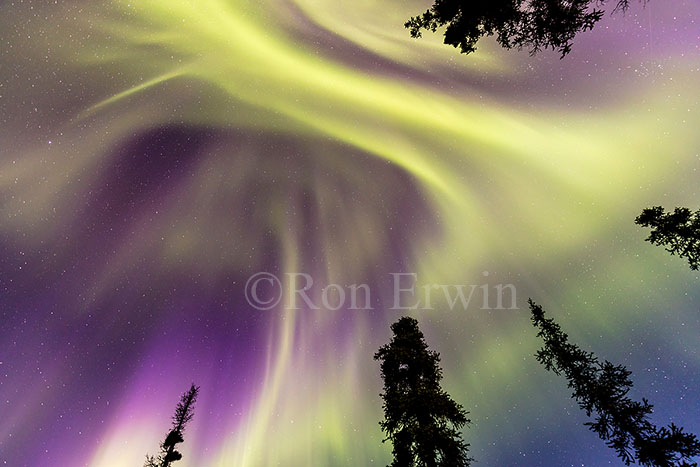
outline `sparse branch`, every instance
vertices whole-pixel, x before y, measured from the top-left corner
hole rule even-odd
[[[651,232],[645,240],[655,245],[662,246],[672,255],[676,255],[687,260],[691,269],[696,271],[700,265],[700,210],[693,213],[688,208],[678,207],[671,213],[665,213],[664,207],[656,206],[651,208],[647,208],[634,220],[637,225],[651,228]]]
[[[172,419],[172,428],[166,436],[165,440],[160,444],[161,451],[157,457],[147,455],[144,467],[169,467],[174,462],[182,459],[182,454],[175,449],[176,445],[184,441],[183,434],[187,423],[192,420],[194,413],[194,408],[199,391],[199,387],[192,384],[189,390],[182,395],[176,407],[175,413]]]

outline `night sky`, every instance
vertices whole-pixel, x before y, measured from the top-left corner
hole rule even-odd
[[[431,348],[441,352],[445,389],[469,411],[473,423],[463,434],[480,466],[582,466],[623,465],[591,431],[562,379],[547,371],[532,357],[539,344],[529,320],[527,297],[539,303],[580,346],[633,371],[633,398],[647,397],[656,409],[652,420],[660,426],[674,422],[700,435],[700,275],[683,261],[643,241],[648,232],[633,223],[643,208],[654,205],[700,207],[700,5],[697,0],[651,0],[605,19],[592,31],[579,36],[569,57],[502,50],[491,40],[482,41],[476,54],[462,56],[434,35],[412,40],[402,23],[431,4],[425,1],[238,0],[30,1],[2,1],[0,8],[0,463],[14,467],[133,467],[158,450],[179,397],[194,382],[202,387],[193,422],[187,427],[179,467],[238,466],[383,466],[391,461],[391,445],[381,443],[381,380],[374,352],[391,338],[389,325],[405,313],[417,318]],[[277,275],[287,289],[291,272],[308,273],[315,283],[308,293],[318,304],[325,284],[367,284],[372,306],[311,309],[304,301],[258,310],[246,300],[246,281],[262,271]],[[480,295],[463,310],[436,294],[431,309],[393,310],[393,273],[414,273],[418,284],[514,285],[519,310],[482,310]]]

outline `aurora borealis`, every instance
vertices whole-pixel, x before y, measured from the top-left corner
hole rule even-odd
[[[646,397],[657,407],[653,421],[700,433],[700,276],[681,261],[644,242],[647,233],[632,222],[643,208],[652,205],[700,207],[700,9],[697,1],[651,1],[610,17],[577,39],[569,56],[507,52],[484,40],[476,54],[464,56],[440,43],[440,36],[411,40],[402,23],[428,6],[420,1],[243,0],[2,2],[0,6],[0,460],[9,466],[134,467],[157,449],[179,396],[193,381],[202,387],[194,419],[186,431],[179,467],[240,466],[386,466],[392,454],[379,429],[381,381],[373,353],[390,338],[389,324],[407,312],[418,319],[431,347],[441,352],[445,389],[468,410],[474,423],[464,433],[479,466],[575,466],[622,465],[587,428],[563,381],[541,368],[532,356],[538,346],[525,303],[532,296],[583,347],[633,370],[634,398]],[[245,281],[260,270],[279,276],[299,271],[322,284],[368,284],[372,292],[372,310],[291,308],[255,309],[245,301]],[[433,310],[391,310],[392,273],[415,273],[421,284],[515,284],[520,310],[451,310],[437,298]]]

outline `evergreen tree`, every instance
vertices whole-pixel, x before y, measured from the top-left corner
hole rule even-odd
[[[651,208],[647,208],[635,219],[635,223],[644,227],[651,227],[651,232],[646,241],[659,246],[665,246],[667,251],[682,258],[686,258],[692,270],[697,270],[700,265],[700,210],[693,213],[687,208],[676,207],[673,213],[665,213],[663,207],[657,206]]]
[[[468,457],[468,445],[462,439],[460,430],[470,422],[463,407],[455,402],[440,386],[442,375],[439,353],[429,350],[416,320],[409,317],[403,317],[391,326],[394,335],[390,343],[383,346],[374,354],[374,359],[381,361],[381,374],[384,381],[383,404],[385,419],[379,424],[393,446],[393,467],[456,467],[469,466],[472,459]]]
[[[592,352],[587,352],[568,342],[568,337],[553,319],[545,317],[545,313],[540,306],[529,300],[532,323],[538,330],[537,336],[543,339],[544,344],[535,357],[549,370],[568,379],[568,387],[573,390],[572,396],[589,417],[595,413],[595,421],[585,424],[613,449],[626,465],[636,462],[641,466],[654,467],[691,466],[691,458],[700,454],[700,443],[694,434],[686,433],[673,423],[668,427],[658,428],[649,421],[649,416],[653,411],[653,407],[645,398],[640,402],[632,400],[627,394],[634,384],[630,378],[631,372],[621,365],[614,365],[608,361],[600,362]]]
[[[574,37],[580,32],[591,29],[603,17],[604,11],[599,8],[606,4],[608,0],[434,0],[433,6],[420,16],[413,17],[405,23],[413,38],[421,37],[423,29],[434,32],[439,28],[445,26],[444,43],[460,48],[461,52],[467,54],[475,51],[477,42],[484,36],[495,35],[498,43],[505,48],[528,48],[532,55],[543,49],[557,50],[563,56],[570,52]],[[614,10],[625,10],[629,5],[629,0],[617,0]]]
[[[170,467],[173,462],[182,459],[182,454],[175,449],[176,445],[184,441],[183,435],[185,427],[194,415],[194,408],[199,390],[199,387],[192,384],[190,389],[182,395],[172,420],[172,428],[161,445],[161,451],[158,456],[153,456],[147,455],[144,467]]]

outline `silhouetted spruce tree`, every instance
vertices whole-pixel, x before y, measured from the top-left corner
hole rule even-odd
[[[156,457],[147,455],[144,467],[170,467],[173,462],[182,459],[182,454],[175,449],[176,445],[184,441],[183,435],[185,427],[194,415],[194,408],[199,390],[199,387],[192,384],[190,389],[182,395],[172,420],[172,428],[161,445],[161,451]]]
[[[599,8],[607,4],[608,0],[434,0],[433,6],[420,16],[413,17],[404,24],[414,38],[421,37],[423,29],[434,32],[439,28],[445,26],[444,43],[460,48],[461,52],[467,54],[475,51],[478,40],[485,36],[495,35],[498,43],[505,48],[529,49],[531,54],[547,48],[560,52],[562,57],[570,52],[574,37],[580,32],[591,29],[603,17],[604,11]],[[617,0],[614,10],[626,10],[629,5],[629,0]]]
[[[651,227],[651,233],[646,240],[655,245],[664,246],[667,251],[682,258],[686,258],[692,270],[697,270],[700,265],[700,210],[693,213],[688,208],[676,207],[673,213],[665,213],[663,207],[657,206],[651,208],[647,208],[635,219],[635,223],[644,227]]]
[[[381,374],[384,381],[383,404],[385,419],[379,423],[387,438],[393,445],[393,467],[456,467],[469,466],[472,459],[468,457],[468,445],[463,441],[460,430],[471,421],[466,418],[468,413],[439,387],[442,376],[439,353],[429,350],[416,320],[409,317],[403,317],[391,326],[394,335],[390,343],[383,346],[374,354],[374,359],[381,361]]]
[[[547,369],[568,379],[568,387],[573,390],[572,396],[589,417],[595,413],[595,421],[586,423],[628,465],[636,461],[640,465],[650,467],[693,466],[690,462],[691,458],[700,454],[700,443],[694,434],[684,433],[683,429],[672,424],[668,427],[657,428],[648,419],[654,408],[645,398],[640,402],[630,399],[627,395],[633,383],[630,379],[631,372],[621,365],[614,365],[608,361],[600,362],[593,353],[584,351],[577,346],[568,342],[568,337],[553,319],[545,318],[545,313],[540,306],[529,300],[532,321],[544,343],[535,356]]]

